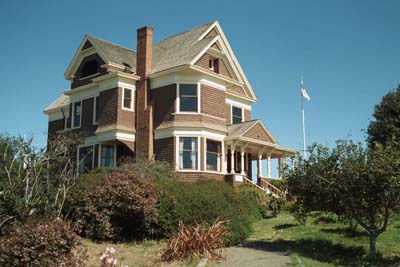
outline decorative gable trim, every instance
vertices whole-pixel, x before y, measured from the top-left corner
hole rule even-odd
[[[76,71],[79,67],[83,59],[88,56],[97,53],[103,61],[107,64],[109,63],[106,58],[99,49],[94,46],[93,46],[93,42],[90,42],[91,37],[87,35],[86,34],[81,43],[64,74],[64,79],[68,80],[72,79]],[[87,42],[91,43],[92,47],[85,47],[87,43]]]
[[[218,44],[222,51],[226,56],[234,72],[238,78],[239,82],[244,83],[247,94],[248,97],[257,100],[257,98],[239,63],[236,58],[230,45],[218,21],[213,22],[209,27],[198,39],[199,41],[207,37],[210,32],[214,30],[219,34],[213,38],[213,43],[218,40]],[[193,64],[213,45],[211,44],[207,46],[207,49],[203,49],[200,54],[195,57],[196,60],[191,60],[193,61],[189,64]]]
[[[266,127],[261,120],[259,120],[255,123],[244,132],[241,135],[241,137],[243,137],[252,129],[258,125],[262,127],[262,128],[270,139],[271,139],[272,143],[277,144],[278,144],[277,140],[275,138],[272,134]]]

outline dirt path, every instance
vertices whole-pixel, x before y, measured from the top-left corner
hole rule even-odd
[[[283,254],[278,252],[272,252],[257,248],[247,247],[231,247],[227,249],[227,254],[226,261],[222,262],[218,264],[213,264],[209,263],[207,266],[214,267],[283,267],[287,266],[291,262],[289,256]]]

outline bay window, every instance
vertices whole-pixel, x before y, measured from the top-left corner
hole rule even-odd
[[[103,167],[114,167],[115,159],[115,149],[114,145],[101,145],[100,150],[100,166]]]
[[[198,144],[197,146],[198,138],[196,137],[179,137],[179,169],[184,170],[197,170],[198,168]]]

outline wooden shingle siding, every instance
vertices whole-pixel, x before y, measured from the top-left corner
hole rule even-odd
[[[171,164],[174,164],[174,140],[173,136],[168,138],[158,139],[154,140],[154,149],[155,159],[159,161],[163,161],[167,162]]]
[[[225,104],[225,113],[226,123],[227,125],[231,124],[231,105],[229,104]]]
[[[258,124],[257,124],[248,131],[244,136],[245,137],[247,137],[255,139],[264,141],[273,142],[272,140],[267,134],[263,128]]]
[[[231,87],[227,87],[227,92],[228,92],[242,96],[246,96],[246,94],[243,88],[239,86],[229,86]]]
[[[247,109],[244,109],[244,121],[250,121],[251,119],[251,111]]]
[[[111,89],[100,92],[99,97],[99,125],[102,126],[116,125],[117,121],[118,101],[119,97],[118,94],[118,88],[115,88]]]
[[[94,135],[95,131],[97,127],[96,125],[93,125],[93,119],[94,103],[94,99],[92,98],[88,98],[90,99],[86,99],[82,100],[82,108],[81,117],[82,115],[81,122],[81,126],[77,131],[86,133],[85,134],[85,135],[90,136]]]
[[[225,102],[225,92],[221,90],[202,84],[201,87],[201,113],[207,114],[224,119],[225,117],[225,112],[224,105],[220,104]]]
[[[210,71],[209,68],[209,60],[213,57],[206,53],[197,61],[196,65]],[[227,68],[223,60],[219,58],[218,63],[218,74],[221,75],[231,78],[232,77]]]
[[[58,119],[60,120],[49,121],[48,126],[48,138],[53,137],[58,133],[56,132],[64,129],[65,120],[63,119]]]
[[[173,115],[172,115],[175,111],[176,86],[176,84],[169,85],[154,89],[151,91],[153,96],[154,110],[154,128],[158,127],[164,122],[168,122],[173,120]]]
[[[215,43],[210,47],[219,51],[221,51],[221,50],[217,43]]]
[[[208,33],[207,34],[204,38],[209,38],[214,37],[219,34],[217,32],[215,29],[213,29]]]

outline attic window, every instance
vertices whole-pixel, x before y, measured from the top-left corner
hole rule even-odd
[[[209,61],[209,70],[213,71],[214,72],[219,73],[219,59],[217,58],[211,58],[210,56]]]
[[[87,61],[87,62],[83,64],[80,74],[80,78],[82,78],[90,76],[98,73],[98,64],[96,60],[94,58],[93,60]]]
[[[83,50],[87,49],[91,47],[93,47],[93,45],[87,40],[84,45],[82,49]]]

